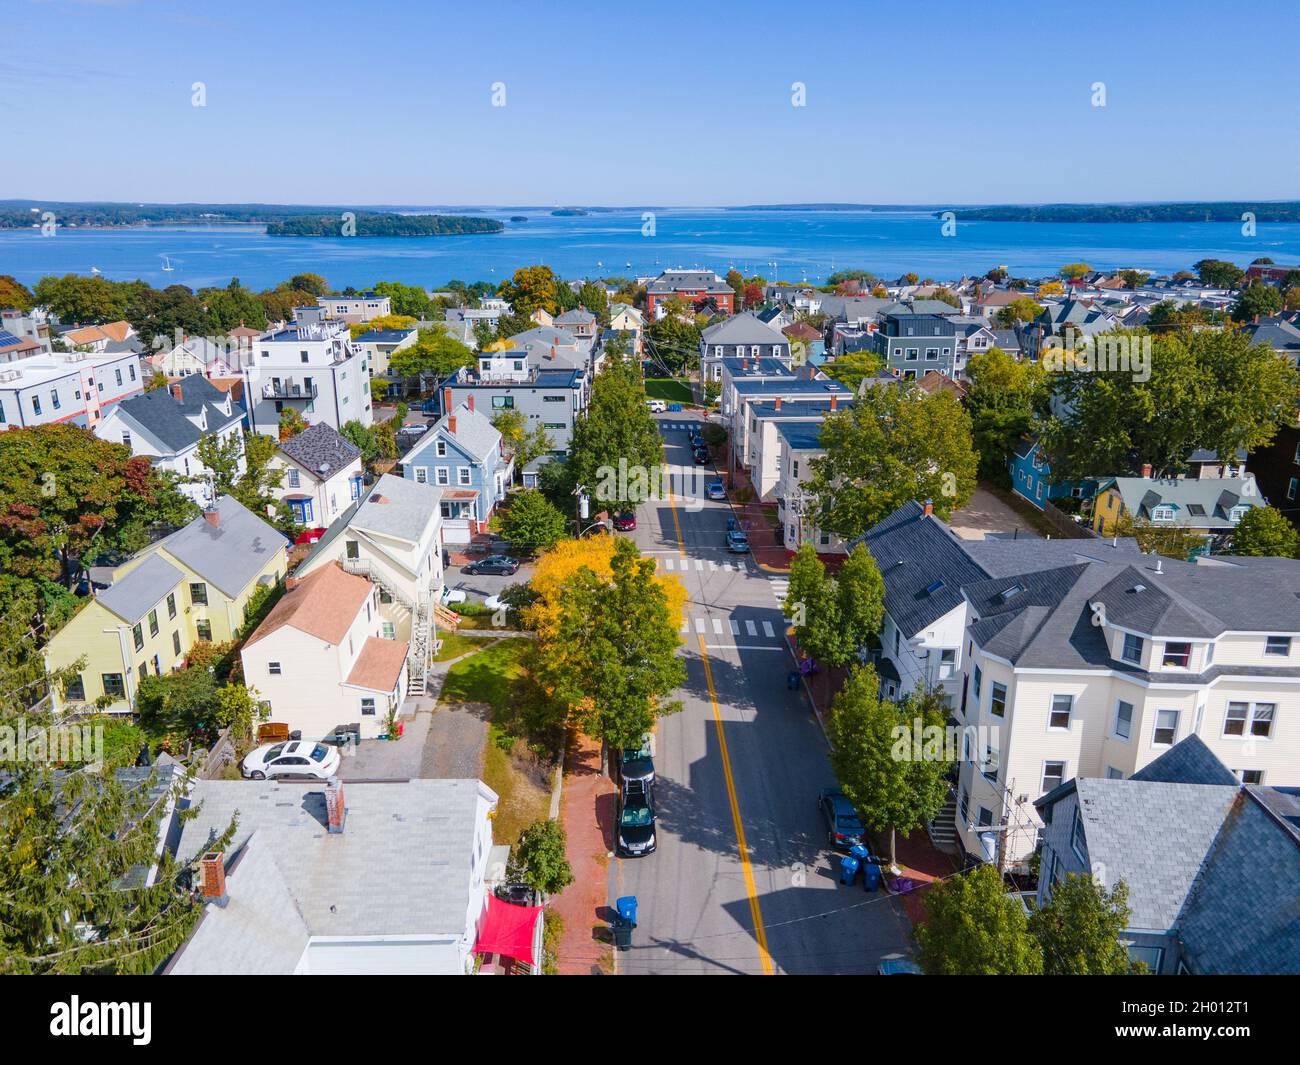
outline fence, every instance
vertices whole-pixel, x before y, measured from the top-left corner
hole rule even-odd
[[[1086,522],[1077,522],[1069,515],[1062,511],[1049,501],[1044,500],[1042,513],[1044,517],[1063,537],[1080,539],[1089,538],[1096,538],[1097,535]]]

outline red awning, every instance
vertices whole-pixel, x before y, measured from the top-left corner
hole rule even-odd
[[[534,953],[535,930],[542,914],[542,906],[522,906],[504,902],[489,894],[487,910],[481,924],[475,949],[477,953],[485,954],[490,953],[512,958],[536,966],[539,962]]]

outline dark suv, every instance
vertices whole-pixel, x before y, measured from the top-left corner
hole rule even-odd
[[[638,780],[629,780],[624,783],[619,802],[619,812],[617,830],[617,853],[623,857],[639,857],[652,853],[656,847],[656,818],[654,806],[654,784]]]
[[[864,828],[858,815],[852,804],[846,796],[836,788],[825,788],[818,795],[818,807],[827,826],[827,842],[834,848],[846,851],[862,841]]]

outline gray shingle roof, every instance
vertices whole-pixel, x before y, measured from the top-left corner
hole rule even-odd
[[[165,597],[183,578],[183,573],[165,559],[153,554],[97,596],[101,604],[129,624],[134,624]]]
[[[206,430],[193,420],[206,413],[207,433],[216,433],[242,421],[243,413],[232,401],[230,415],[221,408],[229,399],[228,394],[222,392],[201,376],[191,375],[165,388],[159,388],[122,400],[117,407],[117,411],[174,452],[180,452],[196,445]],[[181,398],[176,399],[175,390],[180,390]]]
[[[432,518],[437,518],[442,494],[441,489],[389,474],[380,477],[369,494],[361,503],[349,522],[351,527],[412,542],[418,541]]]
[[[362,450],[343,437],[328,423],[321,422],[312,425],[299,434],[280,444],[280,450],[297,463],[324,480],[361,457]]]
[[[1198,735],[1192,734],[1177,743],[1133,775],[1130,779],[1149,781],[1234,786],[1238,783],[1236,776],[1223,765]]]
[[[501,434],[483,413],[463,403],[453,411],[456,421],[456,429],[454,435],[450,430],[449,417],[444,414],[421,439],[403,460],[404,466],[412,465],[417,458],[434,446],[434,440],[441,436],[445,436],[467,451],[477,461],[482,462],[501,447]]]
[[[705,344],[738,344],[789,345],[789,339],[777,329],[761,321],[750,311],[734,316],[705,329],[701,336]]]
[[[230,496],[221,496],[216,503],[220,525],[214,526],[201,516],[157,544],[229,596],[237,596],[276,555],[283,552],[289,541],[271,525],[255,515]]]

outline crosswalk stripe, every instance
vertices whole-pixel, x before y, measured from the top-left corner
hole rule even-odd
[[[721,619],[715,617],[712,620],[713,631],[715,635],[722,635],[723,631]]]
[[[696,559],[696,568],[697,572],[702,572],[704,568],[704,559]]]
[[[731,618],[730,623],[731,631],[733,636],[740,636],[740,627],[737,621]]]
[[[689,634],[690,630],[690,626],[689,619],[683,621],[680,631],[683,634]]]
[[[697,617],[695,620],[695,626],[697,634],[703,634],[705,630],[704,619]]]
[[[710,572],[718,572],[719,566],[717,562],[713,560],[709,560]]]
[[[757,636],[757,629],[754,620],[748,620],[745,622],[747,634],[751,636]]]
[[[764,635],[770,638],[774,638],[775,634],[774,630],[770,622],[763,620],[762,624]]]

